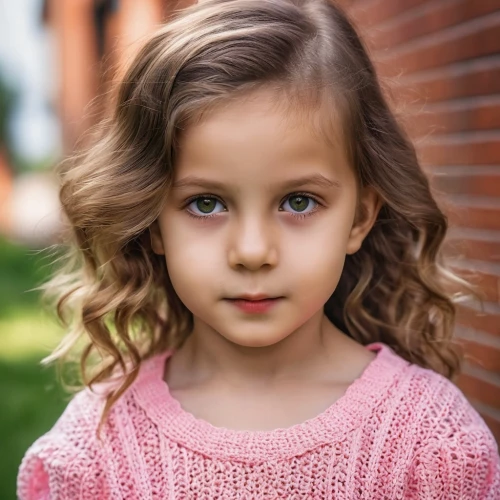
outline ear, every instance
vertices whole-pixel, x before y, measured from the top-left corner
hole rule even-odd
[[[353,224],[347,245],[346,254],[355,254],[360,248],[363,241],[372,228],[377,218],[379,211],[383,204],[382,200],[375,189],[371,186],[364,186],[361,190],[357,213]]]
[[[158,221],[154,221],[149,228],[151,244],[152,249],[155,254],[161,255],[165,254],[161,233]]]

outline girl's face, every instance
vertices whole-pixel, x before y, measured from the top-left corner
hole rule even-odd
[[[181,144],[173,187],[161,215],[151,229],[154,252],[165,255],[169,276],[180,299],[193,314],[195,330],[211,329],[232,342],[242,346],[264,347],[279,342],[317,315],[322,315],[324,305],[337,286],[346,255],[356,252],[372,226],[380,206],[374,190],[368,189],[358,192],[354,174],[347,161],[341,140],[336,140],[336,146],[328,145],[312,124],[319,123],[319,112],[313,117],[296,116],[273,105],[274,94],[261,90],[250,98],[231,103],[218,108],[185,132]],[[266,312],[244,312],[230,300],[246,294],[280,297]],[[364,206],[364,217],[355,223],[357,202]],[[335,136],[341,137],[340,128]]]

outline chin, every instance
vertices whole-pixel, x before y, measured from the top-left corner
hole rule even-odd
[[[229,338],[225,337],[234,344],[242,347],[255,348],[262,348],[269,347],[278,343],[284,339],[282,338],[275,338],[263,337],[265,338],[255,337],[250,338],[248,337],[237,337]]]

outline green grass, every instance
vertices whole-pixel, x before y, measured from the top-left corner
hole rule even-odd
[[[54,369],[41,369],[38,364],[39,358],[35,357],[28,357],[23,360],[10,361],[0,359],[0,395],[2,402],[2,410],[0,414],[0,438],[1,446],[0,467],[0,499],[5,500],[15,500],[16,477],[21,460],[28,447],[40,436],[50,429],[64,409],[68,397],[57,384]]]
[[[28,291],[41,283],[47,276],[50,269],[47,253],[36,252],[0,239],[0,429],[0,500],[16,500],[15,487],[17,473],[20,462],[26,450],[37,438],[50,429],[62,412],[69,398],[57,381],[54,367],[43,367],[38,363],[57,343],[61,335],[61,329],[54,320],[41,307],[39,293]]]

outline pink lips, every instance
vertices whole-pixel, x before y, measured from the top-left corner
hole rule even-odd
[[[275,305],[283,297],[274,298],[270,298],[254,299],[250,300],[246,299],[247,296],[244,296],[245,298],[230,299],[230,303],[231,303],[243,311],[249,313],[262,313],[267,311]]]

